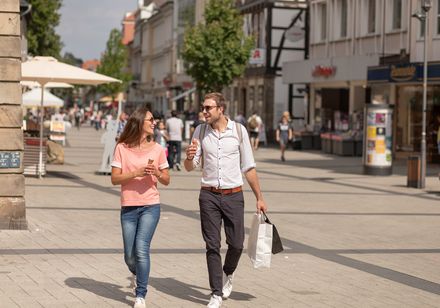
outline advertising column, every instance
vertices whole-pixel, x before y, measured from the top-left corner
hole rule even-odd
[[[363,158],[364,174],[373,175],[392,175],[392,117],[393,111],[392,106],[383,104],[368,104],[365,108],[364,122],[365,121]]]

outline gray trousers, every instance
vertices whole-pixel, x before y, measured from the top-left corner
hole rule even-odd
[[[243,192],[240,192],[224,195],[204,190],[200,190],[199,201],[201,220],[201,226],[203,238],[206,244],[206,255],[208,268],[210,288],[215,295],[222,296],[223,280],[223,272],[228,275],[232,274],[235,270],[238,264],[243,249],[244,235],[244,203]],[[221,241],[221,231],[222,221],[224,222],[224,226],[226,237],[226,242],[228,246],[224,265],[222,270],[222,261],[220,253]]]

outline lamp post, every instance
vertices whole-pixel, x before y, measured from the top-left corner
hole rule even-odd
[[[413,17],[417,18],[420,22],[424,22],[423,27],[424,25],[424,43],[423,66],[423,92],[422,115],[422,124],[421,147],[421,169],[420,180],[421,188],[425,188],[426,168],[426,120],[427,98],[427,79],[428,75],[427,54],[427,39],[429,27],[429,11],[432,6],[432,0],[422,0],[421,6],[423,10],[414,14]]]

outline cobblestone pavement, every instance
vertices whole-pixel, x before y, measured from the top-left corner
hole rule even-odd
[[[316,152],[287,152],[287,162],[281,163],[278,150],[262,148],[256,152],[257,168],[269,210],[268,215],[277,226],[286,251],[273,257],[271,269],[253,270],[248,257],[243,254],[234,282],[234,291],[222,307],[440,307],[440,181],[434,176],[440,168],[430,165],[426,190],[407,189],[404,163],[397,163],[395,175],[387,177],[362,176],[360,158],[335,157]],[[99,143],[101,132],[85,127],[69,132],[64,165],[48,165],[48,174],[44,179],[26,178],[26,200],[29,231],[0,230],[0,307],[130,307],[134,299],[129,288],[129,274],[123,261],[119,214],[119,188],[111,185],[109,176],[94,175],[100,164],[103,146]],[[203,307],[208,303],[209,291],[203,241],[200,232],[198,198],[200,174],[172,171],[172,182],[169,187],[161,188],[162,216],[152,244],[152,266],[147,307]],[[245,185],[247,235],[255,203],[250,187]]]

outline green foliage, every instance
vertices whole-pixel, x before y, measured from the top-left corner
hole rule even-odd
[[[99,92],[100,92],[106,95],[114,95],[125,90],[128,84],[131,79],[131,75],[127,72],[128,52],[127,47],[122,42],[122,33],[117,29],[113,29],[110,33],[106,46],[106,50],[101,58],[101,63],[96,72],[124,81],[121,83],[112,83],[99,86]]]
[[[83,60],[80,58],[75,57],[75,55],[74,54],[69,52],[65,52],[63,57],[62,57],[61,61],[65,63],[79,67],[81,67],[83,63]]]
[[[242,30],[243,20],[235,6],[233,0],[216,0],[214,1],[209,1],[205,11],[205,24],[199,24],[192,28],[188,28],[185,34],[184,45],[184,49],[182,53],[183,58],[187,66],[187,72],[196,82],[199,90],[210,91],[221,91],[223,87],[231,84],[234,78],[241,76],[248,62],[250,55],[250,51],[253,45],[253,37],[246,37]]]
[[[60,36],[56,33],[55,29],[58,25],[60,20],[60,15],[58,12],[62,4],[62,0],[27,0],[32,6],[31,14],[26,35],[28,40],[28,53],[35,56],[52,56],[58,59],[60,58],[60,53],[63,45],[62,44]]]

